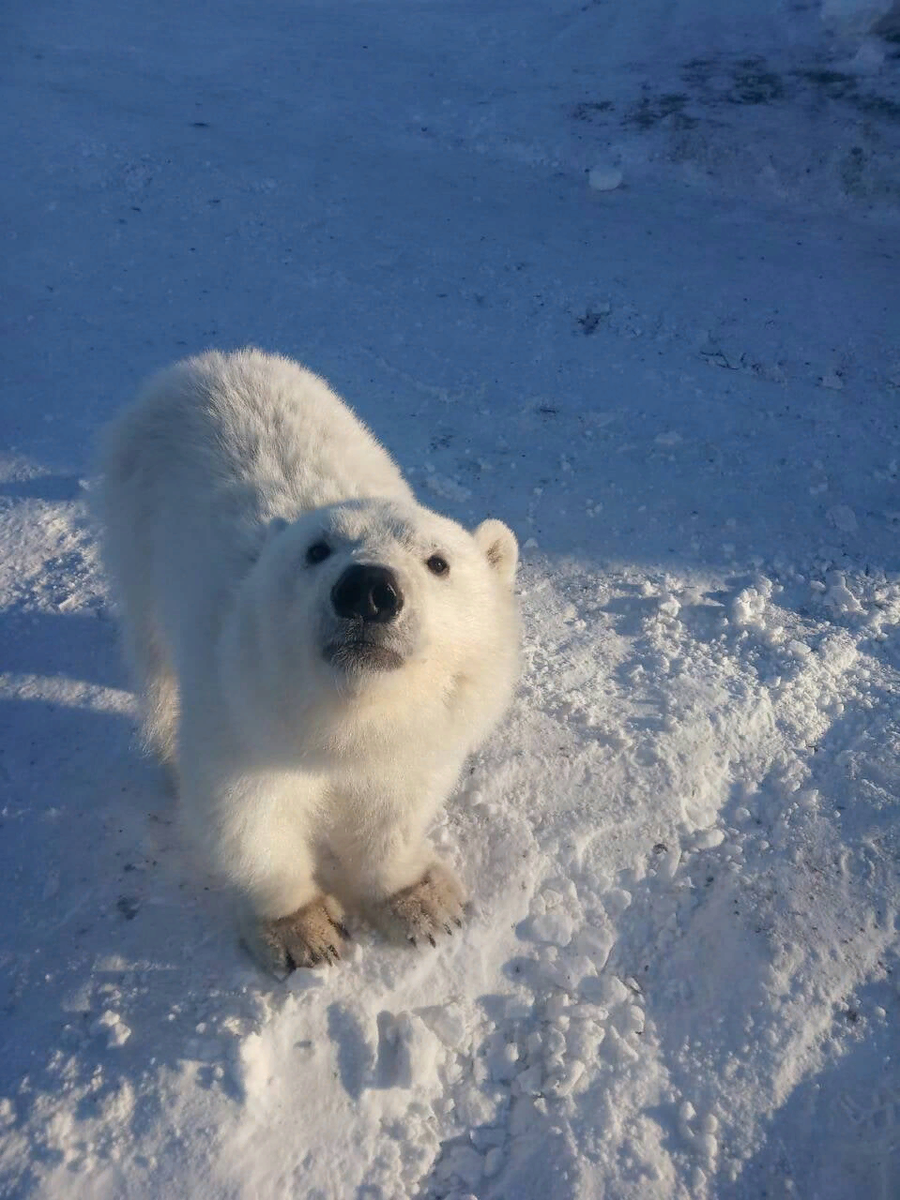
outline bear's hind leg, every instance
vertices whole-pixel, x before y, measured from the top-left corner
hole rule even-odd
[[[177,769],[177,736],[179,713],[179,695],[177,679],[159,640],[149,625],[127,622],[124,631],[125,654],[135,685],[139,694],[141,729],[141,739],[145,749],[156,756],[175,776]]]

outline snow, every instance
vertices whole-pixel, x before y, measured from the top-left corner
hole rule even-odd
[[[900,993],[897,981],[900,593],[898,470],[900,134],[896,3],[648,0],[634,6],[499,0],[189,6],[48,3],[5,13],[4,350],[0,466],[2,1013],[0,1024],[0,1194],[16,1198],[224,1197],[743,1200],[769,1195],[839,1200],[900,1195]],[[146,373],[189,352],[250,343],[294,355],[330,379],[396,454],[423,500],[468,523],[500,515],[520,536],[526,670],[509,720],[468,771],[434,836],[474,892],[469,924],[433,952],[389,948],[359,924],[343,964],[273,983],[236,946],[221,893],[189,860],[164,776],[134,748],[132,708],[86,508],[94,433]],[[595,169],[622,173],[612,190],[590,186]]]

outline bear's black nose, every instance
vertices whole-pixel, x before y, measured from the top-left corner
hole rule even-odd
[[[394,620],[402,609],[403,597],[397,578],[392,570],[381,566],[357,564],[348,568],[333,587],[331,595],[334,608],[339,617],[350,619],[361,619],[366,622],[384,623]]]

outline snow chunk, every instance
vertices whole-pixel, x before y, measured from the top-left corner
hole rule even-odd
[[[384,1073],[383,1086],[407,1088],[428,1083],[433,1080],[436,1074],[438,1056],[444,1054],[439,1040],[419,1016],[406,1012],[395,1015],[384,1011],[378,1017],[378,1025],[382,1040],[380,1056]]]
[[[771,581],[763,580],[755,587],[748,587],[744,589],[735,596],[731,605],[731,620],[740,628],[763,630],[765,626],[765,613],[772,591]]]
[[[692,1136],[692,1132],[691,1125],[696,1116],[696,1111],[692,1103],[688,1100],[684,1100],[679,1107],[678,1114],[679,1126],[679,1130],[683,1136],[688,1137]]]
[[[642,1034],[645,1026],[645,1015],[639,1004],[632,1004],[627,1007],[621,1023],[623,1033],[629,1033]]]
[[[826,513],[827,520],[840,531],[848,533],[856,532],[858,528],[858,522],[853,509],[846,505],[839,504],[829,508]]]
[[[470,1040],[470,1034],[467,1025],[465,1015],[458,1003],[450,1003],[443,1006],[433,1006],[418,1010],[417,1014],[440,1040],[446,1046],[455,1051],[464,1051]]]
[[[670,592],[660,594],[658,610],[661,615],[674,619],[678,617],[681,609],[681,604],[678,598]],[[662,655],[662,660],[659,665],[663,670],[667,670],[669,663]]]
[[[564,913],[552,912],[534,918],[531,923],[531,934],[537,941],[566,947],[571,941],[575,930],[575,922]]]
[[[91,1027],[91,1032],[96,1036],[105,1035],[107,1046],[111,1048],[121,1046],[127,1041],[131,1034],[130,1028],[122,1022],[121,1017],[113,1010],[105,1010]]]
[[[824,603],[840,614],[860,614],[864,612],[864,608],[847,586],[843,574],[839,572],[830,572],[827,578],[828,587],[824,597]]]
[[[596,998],[606,1004],[610,1009],[622,1004],[630,999],[632,994],[622,980],[612,975],[603,976],[598,987],[594,989]]]
[[[519,1052],[515,1043],[506,1043],[498,1048],[490,1058],[489,1067],[491,1079],[497,1082],[508,1082],[518,1073]]]
[[[638,1057],[637,1051],[618,1033],[614,1027],[610,1026],[607,1030],[606,1035],[601,1045],[601,1053],[604,1058],[615,1065],[626,1065],[635,1061]]]
[[[709,828],[711,829],[702,830],[694,834],[691,839],[691,847],[696,850],[712,849],[721,845],[725,837],[724,831],[719,828]]]
[[[598,164],[591,169],[588,174],[588,182],[591,189],[597,191],[609,191],[614,190],[620,186],[623,180],[623,173],[620,168],[605,164]]]
[[[710,1134],[698,1134],[694,1140],[694,1146],[701,1155],[708,1160],[713,1160],[716,1156],[718,1152],[718,1143],[716,1138]]]
[[[424,483],[428,490],[441,499],[453,502],[462,502],[470,499],[472,494],[470,489],[466,488],[451,478],[430,471],[425,477]]]
[[[576,990],[582,979],[586,976],[593,975],[594,965],[590,958],[583,956],[574,956],[566,955],[560,957],[556,962],[547,966],[545,970],[545,975],[548,980],[563,990],[570,993]]]
[[[545,1086],[545,1090],[548,1094],[559,1097],[567,1096],[572,1092],[585,1071],[585,1064],[577,1059],[571,1059],[552,1074]]]
[[[661,880],[670,881],[674,878],[681,860],[681,850],[677,847],[668,847],[656,860],[656,874]]]
[[[605,923],[601,925],[593,923],[581,928],[576,935],[575,942],[577,949],[591,960],[595,969],[599,972],[605,965],[615,941],[615,935],[611,926]]]
[[[801,659],[808,658],[812,653],[811,648],[806,644],[796,639],[792,639],[786,643],[785,649],[795,657]]]

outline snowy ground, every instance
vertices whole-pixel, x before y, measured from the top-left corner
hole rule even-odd
[[[900,9],[872,1],[645,0],[629,5],[556,0],[347,0],[73,5],[42,0],[4,10],[3,354],[0,455],[0,871],[0,1192],[4,1197],[604,1200],[870,1200],[900,1195],[900,995],[898,987],[900,684]],[[249,343],[299,356],[344,394],[396,454],[425,501],[467,522],[498,514],[520,534],[527,669],[510,719],[463,781],[437,833],[477,897],[464,935],[426,954],[387,948],[359,927],[349,962],[273,987],[237,947],[214,883],[198,882],[179,844],[161,774],[133,748],[131,708],[83,502],[94,432],[146,372],[190,351]]]

